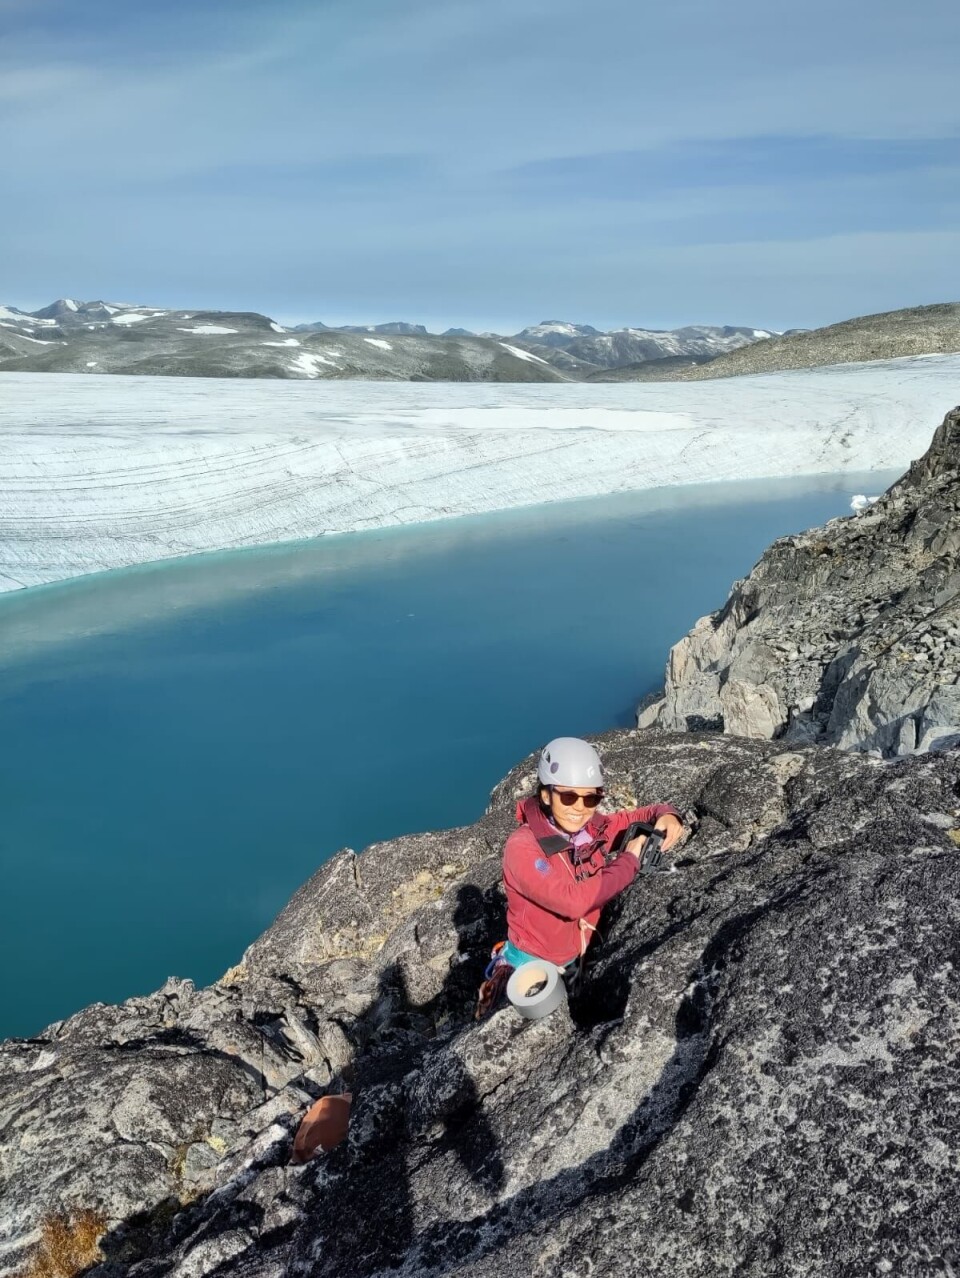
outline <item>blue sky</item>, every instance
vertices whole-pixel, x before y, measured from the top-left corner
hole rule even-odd
[[[549,317],[609,326],[733,323],[770,327],[811,326],[879,310],[960,298],[960,111],[954,86],[960,11],[954,0],[806,0],[802,6],[779,0],[660,0],[318,0],[83,0],[0,0],[0,302],[32,309],[62,295],[265,312],[285,321],[374,322],[396,319],[508,332]]]

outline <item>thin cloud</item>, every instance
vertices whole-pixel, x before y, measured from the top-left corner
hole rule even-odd
[[[901,139],[856,139],[828,136],[758,136],[730,139],[683,142],[670,147],[561,157],[528,162],[505,175],[516,187],[567,195],[589,190],[595,195],[632,199],[647,190],[753,185],[787,181],[792,185],[837,177],[845,179],[863,176],[904,174],[939,166],[960,170],[960,137]]]

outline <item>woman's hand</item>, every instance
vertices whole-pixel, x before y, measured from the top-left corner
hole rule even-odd
[[[664,814],[655,822],[655,828],[664,832],[663,851],[668,850],[679,838],[683,830],[683,824],[681,820],[672,814]]]
[[[638,860],[642,857],[643,849],[648,836],[640,834],[628,843],[624,845],[624,850],[632,855]]]
[[[679,818],[671,814],[665,814],[657,820],[654,828],[663,832],[664,836],[663,847],[664,852],[668,849],[678,840],[683,829],[683,823]],[[647,839],[647,835],[639,835],[624,846],[624,850],[641,859]]]

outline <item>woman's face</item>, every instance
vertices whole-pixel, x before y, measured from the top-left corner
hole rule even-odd
[[[541,801],[548,810],[552,821],[561,830],[570,834],[575,834],[585,826],[596,810],[596,803],[589,807],[584,801],[584,796],[596,796],[600,792],[594,787],[558,787],[541,787]]]

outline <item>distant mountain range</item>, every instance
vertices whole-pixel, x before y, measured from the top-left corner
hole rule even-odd
[[[543,356],[543,346],[554,352],[565,352],[566,358],[547,354],[547,361],[570,372],[582,370],[583,365],[592,365],[593,369],[614,368],[629,364],[665,358],[688,357],[695,361],[710,360],[719,355],[780,334],[772,331],[745,327],[692,326],[674,330],[652,330],[641,328],[625,328],[604,332],[589,325],[547,320],[511,335],[489,333],[476,334],[461,328],[447,329],[440,337],[478,337],[509,342]],[[344,326],[335,331],[390,336],[432,336],[424,326],[399,321],[369,326]],[[334,331],[320,321],[296,326],[295,332]]]
[[[368,326],[329,327],[319,321],[288,328],[259,313],[162,309],[122,302],[78,301],[64,297],[33,313],[0,305],[0,370],[226,377],[524,382],[690,379],[845,361],[960,350],[960,307],[948,304],[866,317],[812,332],[798,329],[779,334],[769,330],[734,326],[692,326],[664,331],[628,327],[603,333],[589,325],[548,320],[508,336],[451,329],[437,336],[421,325],[400,321]]]

